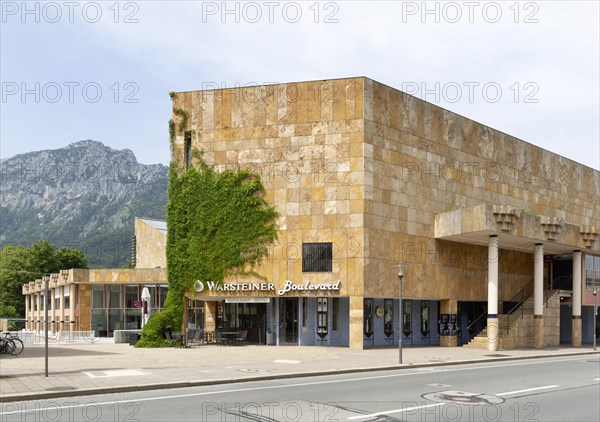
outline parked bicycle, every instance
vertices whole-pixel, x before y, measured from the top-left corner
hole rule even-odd
[[[9,354],[15,356],[19,355],[24,349],[24,345],[21,339],[14,335],[9,332],[3,332],[0,338],[0,354]]]

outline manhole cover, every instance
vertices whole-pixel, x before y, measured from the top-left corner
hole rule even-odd
[[[487,394],[456,391],[444,391],[440,392],[435,392],[422,395],[424,399],[440,402],[451,402],[470,405],[487,404],[500,404],[504,402],[504,399],[500,397]]]
[[[77,389],[74,387],[65,386],[63,387],[55,387],[47,388],[46,391],[72,391]]]

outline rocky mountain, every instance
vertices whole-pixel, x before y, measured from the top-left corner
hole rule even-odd
[[[60,149],[30,152],[0,161],[1,194],[0,199],[0,247],[9,244],[19,244],[28,245],[40,239],[45,239],[59,247],[69,247],[81,250],[86,254],[91,266],[102,267],[120,267],[128,264],[131,253],[131,241],[135,216],[164,219],[167,199],[168,168],[162,164],[148,165],[140,164],[131,150],[115,150],[96,141],[84,140]]]

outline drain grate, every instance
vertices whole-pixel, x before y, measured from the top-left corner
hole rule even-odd
[[[490,357],[508,357],[511,355],[501,354],[487,354],[489,355],[485,355],[483,356]]]
[[[254,373],[267,372],[267,370],[261,369],[250,368],[248,369],[238,369],[238,371],[250,373]]]

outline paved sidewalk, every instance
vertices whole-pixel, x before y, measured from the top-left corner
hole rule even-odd
[[[0,402],[5,402],[137,390],[181,387],[273,378],[377,370],[419,366],[431,366],[452,363],[459,363],[569,355],[585,353],[594,353],[591,347],[507,350],[492,352],[483,349],[432,347],[405,347],[403,351],[403,366],[398,365],[398,348],[361,350],[333,347],[260,346],[222,347],[211,345],[190,349],[137,349],[127,344],[79,344],[75,345],[53,344],[49,346],[49,377],[44,376],[44,345],[27,346],[24,352],[18,357],[0,355]]]

